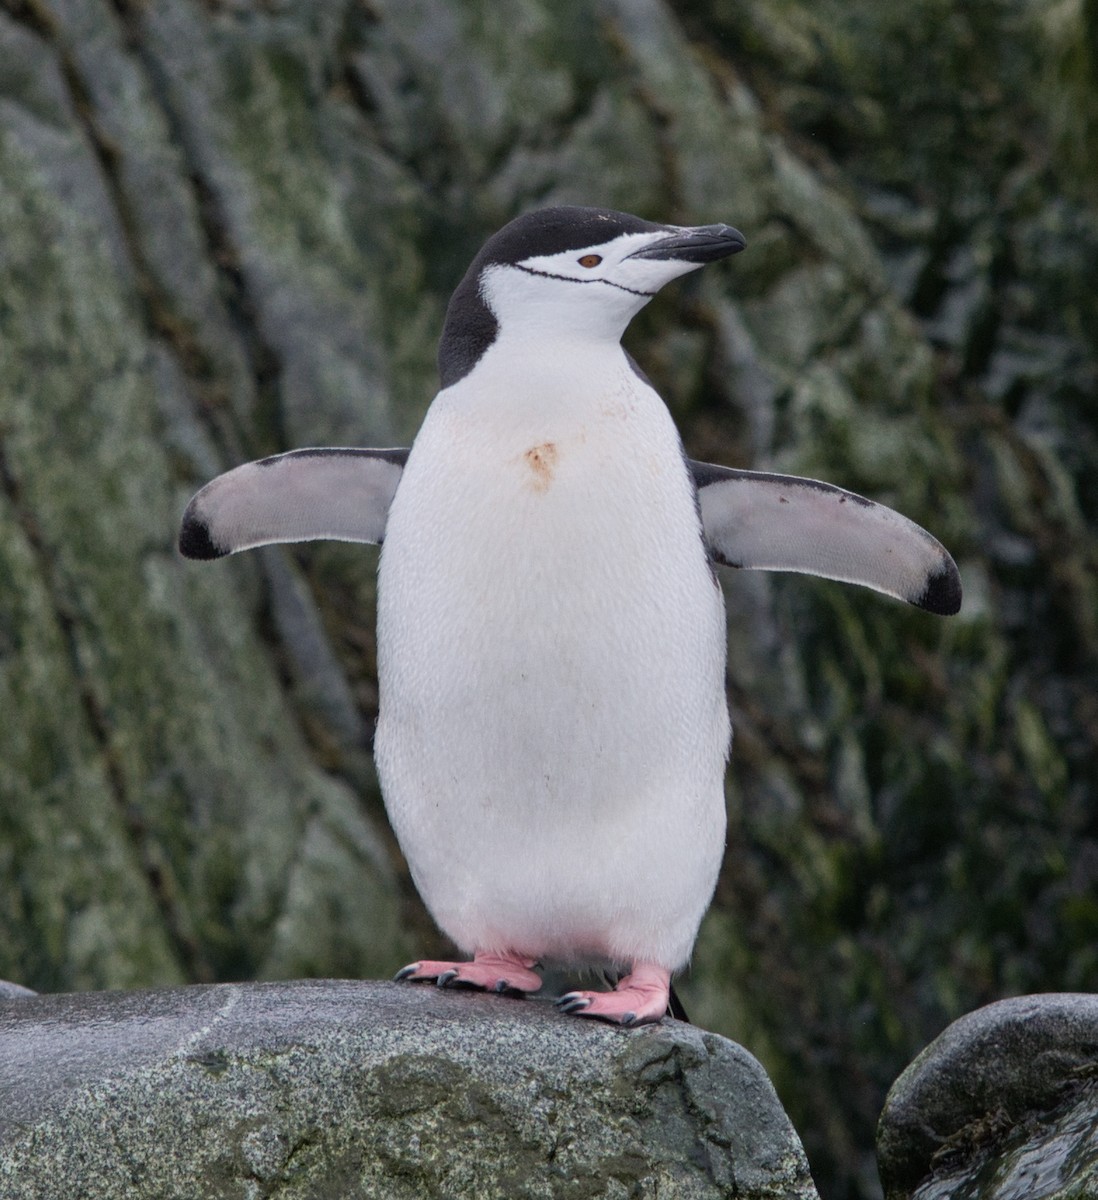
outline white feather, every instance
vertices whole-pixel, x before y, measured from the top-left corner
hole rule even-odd
[[[441,927],[465,950],[507,950],[539,958],[656,962],[672,969],[685,963],[714,886],[724,844],[723,772],[730,732],[724,692],[725,633],[723,603],[702,543],[693,490],[674,425],[659,397],[634,374],[617,342],[590,343],[552,366],[531,370],[528,349],[503,337],[467,378],[438,396],[416,440],[392,507],[380,565],[378,631],[381,707],[375,751],[389,814],[422,895]]]

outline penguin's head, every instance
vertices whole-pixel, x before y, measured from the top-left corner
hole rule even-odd
[[[528,336],[550,346],[554,338],[619,341],[630,320],[666,283],[701,266],[744,249],[745,241],[738,231],[726,225],[680,227],[655,223],[624,213],[598,208],[562,206],[535,211],[511,221],[485,243],[451,299],[439,355],[443,387],[466,375],[498,336]]]

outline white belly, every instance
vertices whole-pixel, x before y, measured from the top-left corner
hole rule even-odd
[[[648,961],[674,968],[685,962],[713,889],[724,845],[723,771],[729,734],[724,688],[725,633],[723,603],[702,547],[693,493],[671,418],[652,391],[622,371],[594,408],[539,414],[478,412],[455,387],[436,400],[414,446],[390,513],[379,576],[379,676],[382,700],[375,750],[388,811],[420,892],[440,927],[464,950],[507,950],[540,959]]]

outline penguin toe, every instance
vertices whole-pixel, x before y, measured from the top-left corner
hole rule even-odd
[[[584,1018],[598,1019],[626,1027],[632,1027],[660,1021],[667,1010],[670,985],[670,970],[652,963],[639,963],[609,991],[578,991],[566,993],[557,1002],[560,1011]]]
[[[472,962],[458,962],[422,960],[404,967],[394,977],[395,981],[435,982],[438,987],[446,989],[484,990],[495,994],[520,996],[541,989],[541,977],[531,969],[534,964],[531,960],[512,955],[478,954]]]
[[[572,992],[562,995],[554,1002],[559,1011],[565,1014],[579,1013],[591,1004],[591,999],[579,993]]]

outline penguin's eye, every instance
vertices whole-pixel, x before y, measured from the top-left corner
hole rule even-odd
[[[599,265],[602,261],[602,256],[595,254],[587,254],[578,258],[578,264],[586,268],[593,268]]]

